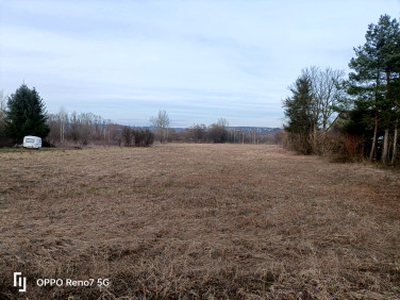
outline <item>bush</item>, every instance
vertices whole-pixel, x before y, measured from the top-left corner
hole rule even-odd
[[[310,154],[312,151],[312,149],[309,137],[305,137],[304,134],[289,132],[291,133],[287,133],[287,138],[284,144],[285,147],[298,153],[303,154]]]
[[[215,143],[224,143],[228,141],[228,133],[227,129],[223,126],[216,124],[212,124],[209,130],[208,135],[210,140]]]
[[[133,134],[134,134],[132,129],[128,126],[124,126],[122,129],[122,134],[121,132],[123,143],[124,141],[124,145],[130,147],[132,143]]]
[[[362,137],[346,134],[336,131],[329,132],[318,132],[316,136],[315,141],[313,148],[313,152],[318,155],[329,157],[337,161],[357,161],[361,160],[364,156],[364,142]]]
[[[152,132],[148,129],[135,129],[131,132],[133,132],[134,142],[135,146],[140,147],[147,147],[151,146],[154,142],[155,137],[153,132]]]

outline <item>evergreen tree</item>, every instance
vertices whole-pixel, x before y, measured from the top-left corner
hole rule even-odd
[[[24,136],[29,135],[39,136],[39,137],[44,138],[48,135],[50,130],[46,122],[47,118],[45,110],[45,105],[42,98],[39,95],[35,88],[29,89],[24,83],[16,90],[15,94],[13,94],[8,98],[6,116],[6,133],[8,137],[13,139],[16,142],[21,142]]]
[[[398,66],[400,57],[399,36],[399,22],[395,19],[391,20],[390,16],[384,15],[380,17],[378,24],[369,24],[366,36],[366,44],[355,49],[356,57],[351,59],[349,66],[354,71],[349,74],[350,86],[348,93],[354,97],[354,106],[358,113],[352,115],[364,115],[363,119],[364,127],[367,131],[373,126],[373,131],[371,147],[369,158],[372,159],[377,156],[377,144],[378,138],[384,129],[384,145],[382,153],[382,158],[385,163],[388,151],[388,136],[394,120],[396,119],[395,104],[395,97],[391,87],[398,77]]]
[[[311,81],[308,76],[303,75],[297,79],[294,85],[290,89],[292,96],[285,99],[283,103],[285,117],[287,118],[288,122],[284,129],[289,133],[289,138],[292,146],[298,151],[306,154],[310,152],[312,148],[310,142],[310,137],[313,131],[315,123],[313,112],[313,99]]]

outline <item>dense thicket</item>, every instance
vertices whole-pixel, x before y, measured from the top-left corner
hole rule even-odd
[[[147,129],[136,128],[132,128],[128,126],[124,126],[121,133],[122,137],[123,143],[126,146],[147,147],[151,146],[154,142],[155,138],[155,134],[153,132],[146,128]]]

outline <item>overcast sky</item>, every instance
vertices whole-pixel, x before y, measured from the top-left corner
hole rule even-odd
[[[184,127],[199,123],[208,125],[222,117],[227,119],[232,126],[281,126],[283,115],[281,102],[289,93],[287,88],[300,75],[301,69],[315,65],[348,71],[348,62],[354,55],[353,47],[364,44],[368,24],[377,23],[380,15],[387,13],[393,18],[400,17],[400,0],[273,0],[245,0],[147,1],[143,0],[121,1],[52,0],[44,1],[0,0],[0,89],[10,95],[24,82],[30,87],[35,87],[46,103],[48,112],[56,114],[62,107],[68,112],[91,112],[120,123],[141,126],[149,125],[149,118],[156,115],[161,108],[167,111],[174,127]]]

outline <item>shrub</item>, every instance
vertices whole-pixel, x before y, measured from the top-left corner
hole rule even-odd
[[[132,131],[133,132],[134,142],[135,146],[140,147],[147,147],[151,146],[154,142],[155,137],[153,132],[152,132],[148,129],[141,129],[137,128]]]

